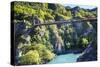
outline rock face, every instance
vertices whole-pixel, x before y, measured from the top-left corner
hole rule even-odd
[[[62,40],[60,36],[56,36],[55,49],[56,54],[62,54],[64,51],[64,45]]]
[[[29,34],[30,34],[31,30],[32,29],[26,29],[26,26],[24,22],[19,22],[21,23],[15,23],[15,29],[14,27],[15,31],[15,46],[16,50],[15,48],[16,53],[16,57],[15,61],[16,59],[16,64],[20,63],[19,62],[19,58],[22,54],[22,52],[19,47],[19,46],[24,45],[30,45],[30,40],[31,38]],[[20,44],[21,41],[22,44]]]
[[[64,44],[59,42],[56,42],[55,47],[55,52],[58,54],[62,54],[64,51]]]
[[[96,41],[95,39],[94,41],[92,41],[89,45],[84,51],[82,55],[77,59],[77,62],[84,61],[96,61],[97,59],[97,48],[95,40]]]
[[[15,28],[15,31],[16,35],[23,34],[26,28],[26,26],[24,22],[19,22],[21,23],[16,23],[15,26],[14,30]]]

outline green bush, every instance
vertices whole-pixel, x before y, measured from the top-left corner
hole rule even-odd
[[[29,51],[24,55],[21,57],[20,58],[20,64],[39,64],[41,60],[39,54],[37,50],[31,50]]]
[[[29,46],[25,46],[21,48],[22,50],[23,56],[20,57],[20,64],[39,64],[49,61],[54,58],[55,54],[50,51],[52,50],[47,49],[49,48],[42,44],[33,44]],[[49,44],[49,46],[50,46],[50,45]]]
[[[82,43],[83,47],[87,47],[88,43],[89,43],[87,39],[86,38],[82,38]]]
[[[54,53],[53,53],[49,50],[47,49],[45,45],[39,44],[38,44],[34,46],[35,50],[37,50],[41,58],[41,61],[44,61],[40,63],[43,63],[50,60],[54,57]]]
[[[55,15],[55,19],[56,21],[67,20],[68,18],[68,17],[58,13]]]
[[[55,54],[53,53],[49,50],[44,50],[43,55],[43,59],[48,61],[54,58]]]
[[[26,6],[16,5],[15,4],[14,9],[15,13],[20,14],[21,13],[26,14],[30,14],[28,15],[32,14],[35,14],[36,12],[37,11],[31,8]]]

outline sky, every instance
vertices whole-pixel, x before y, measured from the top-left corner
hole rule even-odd
[[[70,6],[72,8],[76,6],[80,6],[78,7],[86,9],[91,9],[96,8],[96,6],[84,5],[78,5],[66,4],[62,4],[65,6]]]

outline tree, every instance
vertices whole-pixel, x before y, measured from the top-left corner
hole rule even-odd
[[[54,55],[51,51],[47,50],[44,50],[43,57],[44,60],[49,61],[54,58],[55,54]]]
[[[20,57],[20,64],[40,64],[41,59],[37,50],[31,50],[27,52],[24,56]]]

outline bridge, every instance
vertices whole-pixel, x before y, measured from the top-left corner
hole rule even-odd
[[[64,24],[76,22],[80,22],[91,21],[89,22],[93,21],[97,21],[97,18],[92,18],[88,19],[84,19],[76,20],[78,19],[73,20],[75,19],[71,20],[61,21],[56,21],[49,23],[45,22],[47,23],[38,24],[33,25],[35,26],[40,26],[47,25],[60,24]]]
[[[37,23],[33,24],[34,27],[39,26],[49,25],[58,24],[66,24],[76,22],[82,22],[91,21],[89,22],[93,21],[91,22],[96,21],[97,21],[97,18],[89,18],[87,19],[74,19],[62,21],[52,21],[49,23],[47,22],[49,21],[47,21],[43,23]],[[21,20],[23,21],[13,21],[16,22],[27,22],[24,20],[25,21]],[[32,23],[34,23],[33,21]]]

